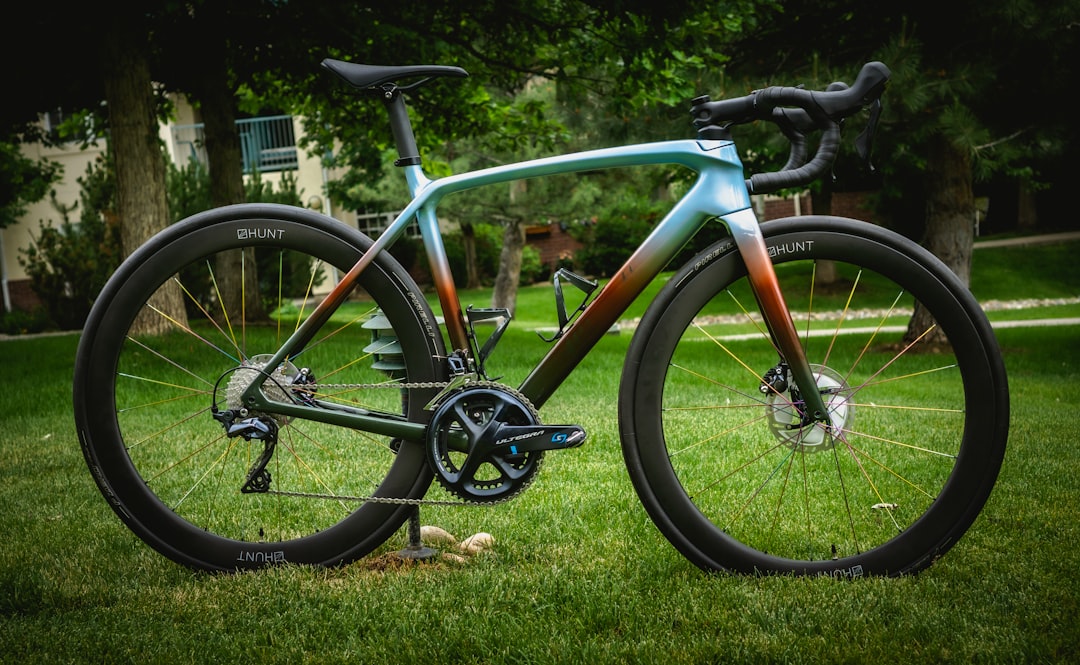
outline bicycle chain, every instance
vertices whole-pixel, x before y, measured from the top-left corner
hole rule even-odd
[[[355,496],[345,495],[345,496],[274,490],[268,490],[264,493],[283,496],[365,503],[375,503],[401,505],[454,506],[463,506],[486,507],[502,504],[522,493],[535,478],[536,472],[531,479],[518,491],[503,498],[489,501],[470,501],[462,499],[456,501],[417,499],[398,497]],[[341,390],[383,389],[391,388],[396,389],[444,389],[452,384],[448,382],[415,382],[410,383],[346,384],[292,384],[289,388],[314,394],[321,388]],[[542,460],[537,462],[537,471]],[[488,382],[476,382],[482,384]]]

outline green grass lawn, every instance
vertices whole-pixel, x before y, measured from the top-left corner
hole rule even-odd
[[[543,409],[545,422],[580,422],[591,434],[584,448],[549,454],[534,486],[511,502],[490,508],[423,508],[423,523],[439,525],[460,537],[484,530],[495,536],[495,549],[461,563],[396,564],[390,554],[407,543],[402,531],[379,554],[338,570],[280,568],[254,574],[209,575],[190,572],[150,550],[121,524],[98,492],[82,460],[71,416],[70,372],[78,338],[75,334],[0,342],[7,382],[0,424],[0,662],[309,663],[471,663],[1076,662],[1080,657],[1080,529],[1076,515],[1080,501],[1080,427],[1072,418],[1080,409],[1080,327],[999,329],[1011,381],[1012,423],[1008,454],[994,493],[974,526],[946,556],[914,578],[845,580],[708,576],[683,559],[658,533],[637,501],[621,463],[615,407],[619,369],[630,335],[608,335]],[[981,300],[1080,296],[1074,244],[1059,248],[990,249],[977,251],[972,288]],[[555,320],[550,288],[530,287],[519,296],[521,331],[512,331],[494,355],[511,376],[532,352],[544,346],[527,327]],[[1078,316],[1074,306],[1041,306],[1038,317]],[[489,306],[485,293],[475,293],[474,305]]]

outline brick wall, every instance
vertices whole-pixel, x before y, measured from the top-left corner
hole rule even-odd
[[[527,226],[526,233],[527,243],[540,251],[542,263],[549,266],[555,266],[561,257],[570,257],[583,246],[558,224]],[[806,192],[797,199],[768,197],[762,199],[757,210],[763,221],[797,215],[808,215],[812,213],[812,195]],[[870,220],[870,211],[863,208],[864,192],[841,192],[832,194],[832,215]]]
[[[812,194],[806,193],[799,197],[798,204],[794,198],[765,198],[762,206],[757,209],[763,221],[791,216],[812,214]],[[839,192],[833,194],[831,214],[835,216],[847,217],[872,221],[872,212],[865,207],[865,192]]]
[[[32,311],[42,304],[40,299],[31,287],[31,283],[29,279],[16,280],[9,281],[7,286],[12,307],[13,310]]]
[[[528,244],[539,250],[541,262],[546,265],[553,266],[557,264],[560,258],[572,258],[573,254],[583,246],[580,242],[573,238],[568,231],[564,230],[559,224],[551,224],[526,227],[526,240]]]

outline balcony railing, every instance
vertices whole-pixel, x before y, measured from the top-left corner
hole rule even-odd
[[[249,174],[257,171],[261,173],[294,169],[298,168],[298,156],[292,118],[286,115],[236,120],[240,139],[244,173]],[[195,160],[207,164],[203,123],[190,125],[175,125],[172,129],[174,152],[178,161]]]

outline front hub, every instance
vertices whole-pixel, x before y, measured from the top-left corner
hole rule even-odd
[[[832,449],[843,431],[851,428],[854,418],[854,404],[850,403],[851,390],[842,377],[832,369],[818,365],[810,365],[827,410],[827,420],[815,421],[805,416],[805,406],[790,378],[784,384],[792,386],[791,392],[770,391],[766,400],[768,423],[774,435],[785,445],[799,452],[817,452]]]

